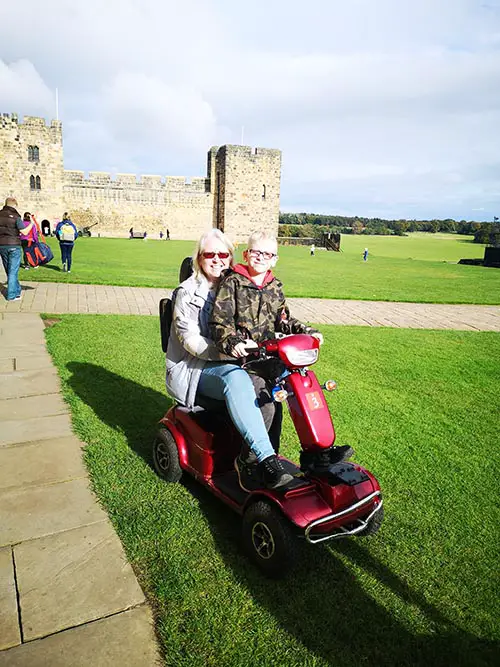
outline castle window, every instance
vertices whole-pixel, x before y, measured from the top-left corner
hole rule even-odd
[[[30,189],[33,190],[35,189],[36,185],[35,179],[34,175],[31,175],[30,178]]]
[[[41,181],[40,176],[37,175],[35,181],[36,185],[36,189],[39,190],[41,189]]]
[[[263,185],[262,195],[262,199],[265,199],[266,197],[266,185]]]
[[[32,145],[28,146],[28,161],[37,162],[39,161],[39,147],[37,146],[30,146]]]

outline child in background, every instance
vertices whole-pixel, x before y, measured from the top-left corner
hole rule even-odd
[[[28,229],[29,231],[25,234],[20,231],[20,238],[23,251],[23,268],[27,270],[31,268],[26,254],[26,249],[32,244],[38,242],[41,232],[38,224],[34,216],[28,212],[25,212],[23,216],[23,221],[28,225],[32,222],[34,223]],[[40,267],[36,266],[32,267],[37,269]]]

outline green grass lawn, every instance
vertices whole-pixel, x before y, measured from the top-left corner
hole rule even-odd
[[[500,271],[496,269],[456,264],[461,257],[474,258],[484,256],[484,246],[472,243],[470,237],[451,235],[412,234],[407,237],[342,236],[342,252],[336,253],[318,250],[315,257],[310,258],[308,247],[280,246],[280,258],[275,273],[284,283],[287,296],[442,303],[500,304]],[[158,287],[177,287],[179,267],[182,259],[193,252],[195,242],[115,239],[79,238],[74,250],[74,264],[70,276],[60,270],[59,251],[55,239],[49,239],[57,258],[54,262],[36,271],[22,272],[21,279],[31,280]],[[369,262],[362,262],[362,251],[366,245],[370,248]]]
[[[164,359],[160,349],[157,319],[153,317],[68,315],[46,330],[48,345],[62,378],[64,394],[71,406],[75,431],[88,444],[84,454],[95,490],[109,514],[155,610],[157,630],[167,665],[248,667],[256,665],[356,667],[360,665],[483,666],[494,664],[493,651],[500,647],[498,579],[499,545],[498,439],[500,335],[494,333],[322,327],[326,340],[316,372],[322,380],[332,376],[339,384],[338,391],[328,395],[340,444],[348,442],[357,450],[356,459],[377,474],[385,497],[386,521],[377,536],[304,549],[298,567],[288,579],[277,582],[266,580],[249,564],[239,549],[240,519],[193,481],[170,485],[159,479],[151,468],[150,452],[157,421],[171,404],[164,391]],[[283,452],[296,460],[299,446],[288,419],[283,433]]]

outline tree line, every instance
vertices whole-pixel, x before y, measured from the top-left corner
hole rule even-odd
[[[500,232],[500,223],[489,223],[463,220],[457,221],[453,219],[411,220],[404,219],[394,220],[388,220],[377,218],[355,217],[306,213],[281,213],[279,217],[279,236],[302,237],[320,239],[323,232],[339,232],[343,234],[392,235],[402,236],[410,232],[423,232],[434,233],[441,232],[474,235],[474,240],[479,243],[487,243],[491,241],[485,239]]]

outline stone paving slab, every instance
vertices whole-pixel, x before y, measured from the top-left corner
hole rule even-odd
[[[22,487],[46,485],[86,477],[87,472],[82,460],[81,444],[79,440],[73,436],[49,440],[37,441],[27,444],[18,444],[0,449],[0,491],[14,490]]]
[[[4,358],[0,358],[0,373],[9,372],[11,372],[15,370],[15,360],[9,356]]]
[[[14,551],[24,640],[28,641],[119,612],[144,602],[144,595],[126,558],[119,540],[111,525],[107,521],[83,527],[16,545]]]
[[[40,356],[46,353],[46,347],[41,335],[39,344],[23,344],[21,340],[16,343],[4,346],[0,343],[0,359],[8,359],[12,360],[21,357]]]
[[[10,373],[4,373],[0,374],[0,399],[18,398],[60,392],[60,382],[55,368],[51,369],[47,369],[23,371],[17,371]]]
[[[33,354],[28,356],[20,355],[15,357],[15,370],[19,371],[26,370],[38,370],[48,368],[53,368],[53,363],[52,359],[48,353],[44,354]]]
[[[287,300],[295,317],[312,323],[369,326],[387,326],[407,328],[500,331],[500,306],[423,304],[365,301],[292,298]],[[90,285],[78,285],[67,283],[39,283],[22,281],[26,289],[22,294],[30,294],[28,298],[14,302],[0,301],[0,312],[9,317],[17,313],[41,312],[58,314],[69,313],[125,314],[157,315],[159,299],[171,294],[171,289]]]
[[[10,547],[0,548],[0,651],[17,645],[21,643],[21,639],[19,625],[19,621],[12,551]]]
[[[13,398],[0,400],[0,422],[19,419],[23,416],[29,418],[33,416],[42,415],[49,416],[54,415],[69,414],[69,409],[67,405],[60,394],[56,393],[31,396],[27,396],[20,398]],[[0,432],[3,427],[0,424]]]
[[[14,420],[6,420],[1,423],[0,436],[0,449],[5,446],[29,442],[36,440],[40,440],[56,438],[72,435],[71,421],[69,414],[56,415],[36,417],[27,417]]]
[[[41,537],[80,526],[92,524],[106,519],[106,514],[96,502],[90,490],[86,479],[78,479],[71,481],[50,485],[31,487],[0,492],[0,546],[16,543]]]
[[[134,609],[97,621],[55,634],[0,653],[0,667],[159,667],[161,663],[156,650],[151,614],[147,606],[143,605]]]

